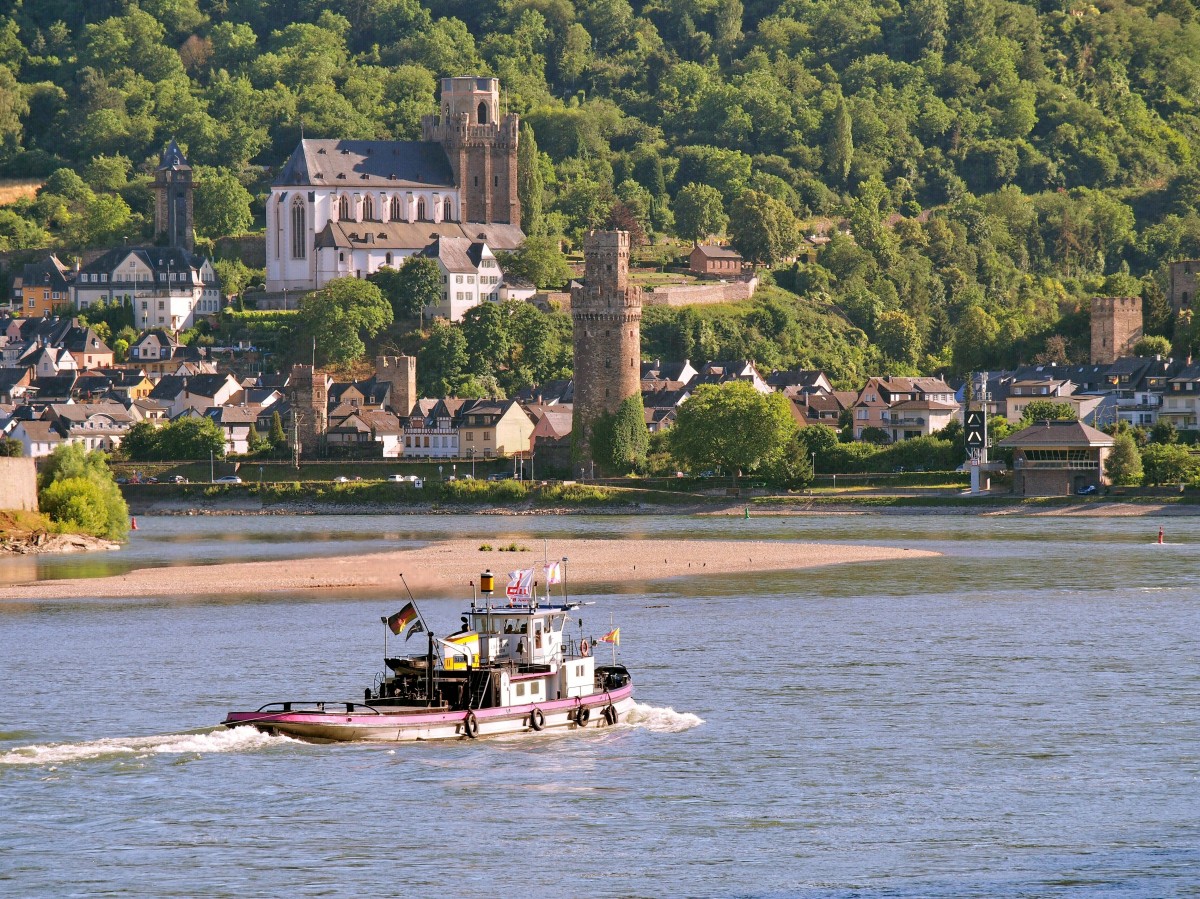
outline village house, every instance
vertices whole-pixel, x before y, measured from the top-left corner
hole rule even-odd
[[[119,446],[135,420],[122,404],[114,402],[88,403],[50,404],[41,415],[42,420],[52,422],[68,442],[81,442],[89,450],[112,451]]]
[[[487,458],[523,454],[529,449],[534,423],[516,400],[471,400],[459,409],[458,423],[460,455],[476,458]]]
[[[459,435],[457,423],[459,411],[468,400],[454,398],[421,399],[414,405],[404,425],[403,455],[407,457],[432,458],[457,458],[459,454]]]
[[[1113,438],[1079,421],[1047,420],[1039,421],[1000,441],[996,446],[1013,449],[1013,492],[1022,496],[1057,496],[1074,494],[1086,487],[1100,488],[1107,483],[1104,472],[1104,463],[1114,443]]]
[[[242,390],[240,384],[229,374],[206,374],[191,377],[171,375],[163,376],[149,395],[151,399],[157,400],[167,405],[170,418],[174,419],[187,409],[202,414],[211,407],[223,406]]]
[[[869,378],[853,406],[854,439],[861,440],[866,429],[875,428],[883,432],[891,442],[929,435],[945,426],[958,413],[959,407],[953,389],[940,378],[928,377],[913,378],[885,376]]]
[[[15,309],[28,318],[56,316],[71,305],[70,288],[74,275],[55,255],[51,254],[39,262],[26,265],[14,281],[12,290]]]
[[[692,250],[689,257],[689,271],[702,276],[718,278],[735,278],[741,275],[744,264],[743,257],[731,248],[717,245],[697,245]]]
[[[1190,365],[1168,380],[1163,403],[1158,413],[1158,419],[1170,423],[1179,430],[1200,430],[1200,365]]]

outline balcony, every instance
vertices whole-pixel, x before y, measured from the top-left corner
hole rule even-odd
[[[1014,462],[1014,469],[1045,470],[1095,470],[1100,468],[1099,462],[1095,460],[1084,461],[1080,460],[1041,460],[1033,461],[1017,458]]]

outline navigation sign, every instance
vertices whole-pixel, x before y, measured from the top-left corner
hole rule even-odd
[[[985,413],[981,410],[966,411],[964,423],[965,441],[967,449],[976,449],[985,447],[986,426]]]

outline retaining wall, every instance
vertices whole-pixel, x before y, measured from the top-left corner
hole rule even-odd
[[[35,512],[39,511],[36,486],[36,471],[34,459],[27,457],[0,457],[0,510],[18,510]]]
[[[753,296],[757,286],[757,279],[754,278],[744,281],[664,286],[643,292],[645,305],[663,305],[675,307],[690,305],[729,303],[745,300]]]

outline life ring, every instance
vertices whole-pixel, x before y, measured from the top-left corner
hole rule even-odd
[[[583,727],[587,725],[590,719],[590,709],[586,706],[581,705],[577,710],[575,716],[575,721],[578,726]]]
[[[541,731],[545,722],[544,715],[540,709],[534,708],[531,712],[529,718],[530,727],[535,731]]]
[[[469,710],[463,722],[463,733],[468,737],[473,739],[477,737],[478,731],[478,723],[475,714]]]
[[[618,714],[614,706],[611,703],[603,709],[603,716],[607,724],[611,726],[616,724],[618,719]]]
[[[587,640],[583,639],[580,643],[580,651],[581,655],[585,657],[589,655],[590,646]]]

